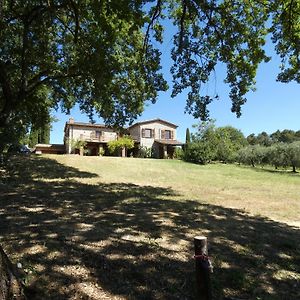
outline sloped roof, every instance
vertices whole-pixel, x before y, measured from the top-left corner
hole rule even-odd
[[[157,119],[146,120],[144,121],[138,122],[134,124],[127,128],[129,129],[139,125],[147,124],[157,122],[163,123],[172,127],[176,128],[178,127],[177,125],[167,121],[157,118]]]
[[[63,148],[65,147],[64,144],[36,144],[35,147],[36,149],[37,147],[44,148]]]
[[[113,129],[108,127],[104,124],[97,124],[87,123],[81,122],[69,121],[65,123],[64,131],[65,133],[68,126],[86,127],[95,128],[99,128],[113,130]]]
[[[78,122],[66,122],[66,125],[80,126],[85,127],[91,127],[104,128],[108,128],[108,127],[104,125],[106,124],[94,124],[90,123]]]
[[[102,128],[114,130],[112,128],[108,127],[104,124],[98,124],[86,123],[82,122],[68,121],[65,125],[64,131],[66,131],[66,128],[69,126],[89,127],[94,128]],[[127,128],[128,129],[130,129],[136,126],[152,123],[159,122],[167,125],[171,127],[175,128],[179,127],[175,124],[158,118],[155,119],[147,120],[135,123]]]
[[[183,145],[185,144],[181,142],[176,140],[164,140],[166,139],[162,140],[163,139],[157,140],[155,138],[155,142],[156,142],[163,145],[169,145],[178,146]]]

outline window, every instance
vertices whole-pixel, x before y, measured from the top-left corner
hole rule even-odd
[[[151,129],[145,129],[145,138],[151,138]]]
[[[101,135],[101,131],[96,131],[96,134],[95,135],[97,139],[99,139]]]
[[[142,130],[142,137],[145,138],[154,138],[154,129],[144,128]]]
[[[164,133],[165,139],[172,139],[171,130],[166,130],[164,131],[165,135]]]

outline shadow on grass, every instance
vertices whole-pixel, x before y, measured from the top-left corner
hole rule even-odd
[[[14,179],[8,176],[5,185],[0,185],[1,192],[0,203],[0,242],[10,256],[15,261],[21,261],[26,271],[26,279],[30,288],[30,299],[194,299],[194,285],[193,236],[201,234],[207,235],[210,242],[210,252],[215,268],[213,277],[214,299],[221,299],[225,296],[237,297],[247,299],[300,299],[299,272],[300,265],[299,248],[300,233],[297,229],[265,218],[249,216],[245,212],[186,200],[179,201],[174,191],[164,188],[121,183],[90,185],[79,183],[74,180],[45,182],[40,180],[22,182],[24,168],[18,169],[14,163],[15,173],[19,178],[17,186]],[[54,161],[46,160],[49,170],[55,170],[60,174],[70,174],[75,177],[88,177],[89,173],[83,173],[58,164]],[[46,178],[48,173],[43,171],[45,160],[41,158],[34,160],[34,168]],[[49,172],[49,178],[55,178],[55,173]],[[11,178],[15,184],[10,185]]]
[[[34,156],[36,155],[28,156],[12,156],[8,158],[7,167],[6,166],[7,175],[11,180],[18,181],[22,182],[29,181],[36,179],[63,179],[80,177],[83,178],[91,178],[98,177],[98,174],[88,172],[84,172],[72,167],[62,165],[55,161],[41,156]]]
[[[282,175],[286,175],[295,176],[300,178],[298,168],[294,173],[291,167],[275,169],[275,167],[267,166],[259,166],[259,165],[254,167],[250,166],[242,165],[238,165],[240,168],[252,170],[258,172],[268,173]]]

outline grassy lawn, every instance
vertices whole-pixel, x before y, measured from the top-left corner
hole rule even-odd
[[[214,266],[212,277],[214,299],[233,297],[241,299],[300,299],[300,175],[287,172],[276,172],[266,169],[254,169],[240,166],[215,164],[204,166],[189,164],[180,161],[123,158],[66,156],[18,157],[11,159],[6,169],[1,169],[0,190],[0,242],[13,262],[21,262],[25,270],[23,275],[29,290],[31,299],[194,299],[195,293],[193,250],[193,236],[198,235],[207,235],[209,240],[209,250]]]

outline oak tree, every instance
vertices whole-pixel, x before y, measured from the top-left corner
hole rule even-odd
[[[165,81],[160,73],[160,52],[150,44],[145,49],[143,28],[147,21],[143,6],[143,1],[132,1],[126,0],[120,1],[30,0],[15,1],[5,0],[0,2],[0,135],[7,126],[14,126],[16,120],[20,120],[23,125],[38,123],[48,112],[49,107],[54,108],[60,107],[67,112],[77,103],[82,111],[92,116],[94,112],[99,113],[109,125],[121,125],[132,120],[143,111],[144,101],[156,101],[158,91],[165,90],[167,86]]]
[[[229,95],[232,101],[232,111],[241,116],[241,106],[245,103],[247,92],[255,88],[255,76],[259,64],[270,60],[263,48],[269,35],[282,62],[278,80],[283,82],[300,81],[299,41],[300,37],[300,2],[292,0],[256,1],[232,0],[117,0],[1,0],[0,5],[0,135],[7,126],[20,122],[22,126],[37,123],[47,111],[49,107],[60,108],[67,112],[77,103],[82,111],[91,116],[96,113],[103,117],[107,125],[119,126],[132,121],[143,111],[145,101],[155,102],[159,91],[166,91],[167,85],[161,73],[160,52],[155,41],[162,42],[166,18],[176,26],[171,56],[174,62],[171,71],[173,77],[172,96],[176,96],[186,88],[188,92],[186,111],[197,118],[206,119],[208,115],[208,103],[219,98],[217,94],[207,94],[203,86],[208,83],[214,73],[218,63],[224,64],[227,69],[226,81],[230,88]]]

